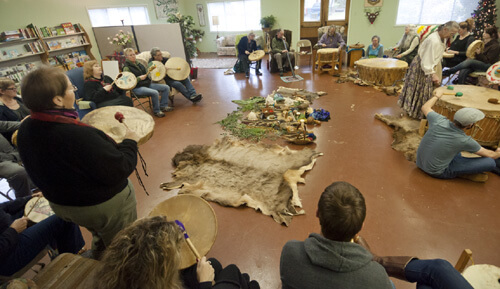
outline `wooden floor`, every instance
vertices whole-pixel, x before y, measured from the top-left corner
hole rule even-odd
[[[376,253],[383,255],[415,255],[421,258],[444,258],[454,264],[464,248],[471,248],[475,262],[500,265],[500,252],[498,248],[500,237],[500,177],[490,174],[490,179],[485,185],[462,180],[442,180],[434,179],[421,172],[413,163],[406,160],[402,154],[391,149],[392,130],[373,117],[375,113],[400,114],[396,97],[388,96],[369,87],[361,87],[351,83],[337,84],[336,79],[327,74],[317,75],[304,66],[298,73],[305,80],[288,84],[282,82],[278,75],[263,69],[264,76],[257,77],[252,73],[248,80],[243,74],[223,75],[224,70],[200,69],[194,86],[204,97],[201,103],[193,105],[181,96],[177,95],[175,111],[167,113],[166,118],[157,119],[154,135],[149,142],[140,147],[140,151],[147,162],[149,177],[142,177],[151,195],[147,197],[138,184],[135,175],[130,176],[136,189],[139,217],[147,216],[153,207],[176,192],[163,192],[159,187],[160,183],[171,180],[172,165],[171,160],[174,154],[190,144],[210,144],[224,133],[216,123],[237,107],[230,100],[247,98],[258,95],[266,96],[279,86],[284,86],[329,92],[314,103],[313,108],[325,108],[331,112],[332,119],[314,130],[319,139],[313,148],[325,154],[317,160],[314,169],[305,175],[306,184],[298,187],[306,214],[294,218],[289,228],[275,223],[271,217],[265,216],[249,208],[228,208],[211,203],[217,215],[219,226],[217,239],[208,256],[218,258],[223,265],[234,263],[261,283],[261,288],[280,288],[279,263],[281,248],[290,239],[304,240],[312,232],[319,232],[319,224],[315,214],[318,199],[324,188],[334,181],[347,181],[359,188],[366,198],[367,208],[367,218],[362,233]],[[409,284],[395,280],[397,288],[415,288],[415,284]],[[90,235],[85,233],[86,242],[90,245]]]

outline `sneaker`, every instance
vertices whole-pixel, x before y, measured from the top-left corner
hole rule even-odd
[[[198,94],[194,96],[189,99],[194,103],[200,102],[201,101],[203,97],[202,98],[202,94]]]
[[[457,177],[464,179],[470,180],[471,181],[484,183],[485,182],[488,180],[488,175],[485,173],[480,173],[476,174],[466,174],[460,175]]]
[[[450,69],[446,70],[442,72],[442,76],[443,78],[446,77],[450,76],[452,73],[451,74]]]
[[[161,112],[154,113],[155,116],[159,118],[165,117],[165,113],[164,113],[160,111]]]
[[[258,70],[256,70],[256,75],[260,76],[263,74]]]
[[[283,70],[280,70],[280,76],[283,76]]]
[[[174,108],[170,106],[168,106],[166,107],[160,108],[162,112],[169,112],[174,110]]]
[[[249,73],[247,73],[249,72],[245,73],[245,77],[248,78],[249,78]]]

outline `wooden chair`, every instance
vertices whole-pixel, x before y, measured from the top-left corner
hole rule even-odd
[[[296,58],[297,65],[300,66],[300,64],[301,56],[305,55],[309,56],[309,65],[311,65],[312,61],[312,57],[313,53],[312,44],[310,40],[304,39],[303,40],[299,40],[297,43]],[[303,54],[302,49],[305,48],[306,48],[305,54]]]
[[[44,249],[29,263],[24,267],[20,270],[10,276],[0,276],[0,283],[2,283],[12,279],[20,278],[22,276],[31,269],[35,266],[38,265],[42,270],[45,266],[45,263],[41,263],[40,260],[46,256],[48,252],[48,249]],[[37,269],[32,271],[34,271],[38,273]]]
[[[471,262],[474,263],[472,257],[472,251],[469,249],[464,249],[464,250],[461,255],[455,266],[455,269],[461,273],[462,273],[469,262],[469,261],[473,261]]]

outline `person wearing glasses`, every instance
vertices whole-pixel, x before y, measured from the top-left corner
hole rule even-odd
[[[5,77],[0,77],[0,121],[20,121],[30,114],[29,110],[24,104],[22,99],[17,93],[17,89],[15,83],[12,79]],[[2,132],[2,134],[10,143],[13,131]]]
[[[43,66],[25,75],[20,86],[25,104],[31,111],[30,117],[23,121],[19,130],[17,139],[19,154],[26,170],[34,183],[43,193],[56,215],[62,219],[87,228],[93,236],[91,257],[98,259],[100,255],[118,232],[137,219],[135,191],[128,178],[137,165],[137,142],[139,137],[125,126],[126,131],[124,140],[118,144],[103,132],[79,121],[77,112],[74,108],[75,96],[73,86],[63,70],[53,67]]]

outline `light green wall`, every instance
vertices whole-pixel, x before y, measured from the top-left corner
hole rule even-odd
[[[300,0],[261,0],[261,17],[264,16],[273,15],[277,18],[277,22],[273,28],[284,28],[292,31],[292,46],[295,47],[295,43],[299,39],[300,33]],[[206,21],[209,21],[206,3],[209,2],[214,2],[214,0],[205,1],[207,0],[181,0],[182,4],[180,8],[181,13],[193,16],[197,25],[197,27],[206,32],[202,42],[197,46],[200,51],[205,52],[216,52],[216,43],[215,41],[217,32],[210,32],[208,22],[205,27],[199,27],[198,22],[198,18],[196,8],[196,4],[203,4],[204,8]],[[239,34],[244,33],[249,31],[237,31],[233,32],[219,32],[219,36]],[[262,35],[262,30],[254,31],[257,35]]]
[[[89,18],[87,12],[87,7],[112,6],[122,6],[138,4],[144,4],[148,6],[151,24],[165,23],[165,20],[157,20],[152,0],[100,0],[65,0],[0,0],[0,31],[16,29],[32,23],[38,26],[53,26],[64,22],[81,23],[89,34],[93,47],[92,52],[99,59],[99,53],[93,35]],[[387,47],[393,46],[399,39],[404,31],[403,27],[394,26],[397,12],[398,0],[384,0],[382,9],[374,24],[370,24],[364,12],[364,0],[351,0],[350,19],[348,34],[348,44],[353,44],[357,42],[368,44],[372,36],[376,34],[380,36],[383,44]],[[267,16],[271,14],[277,17],[278,23],[274,26],[288,29],[293,31],[293,48],[300,35],[300,0],[261,0],[261,16]],[[208,18],[206,3],[214,0],[179,0],[180,13],[192,15],[198,24],[198,19],[196,11],[196,4],[204,4],[207,22]],[[197,47],[203,52],[216,52],[216,32],[210,32],[208,25],[200,28],[206,32],[204,39]],[[219,32],[220,36],[232,34],[238,34],[243,32]],[[500,9],[500,0],[496,0],[497,8]],[[500,25],[500,14],[496,25]],[[261,30],[256,33],[262,34]]]
[[[89,35],[93,47],[92,52],[96,58],[100,58],[87,11],[87,7],[97,7],[124,6],[138,4],[144,4],[148,6],[150,22],[153,24],[166,23],[166,20],[157,20],[152,0],[82,0],[78,1],[74,0],[0,0],[0,31],[12,30],[24,27],[28,24],[32,23],[38,27],[49,26],[55,26],[65,22],[80,23],[86,30]]]

